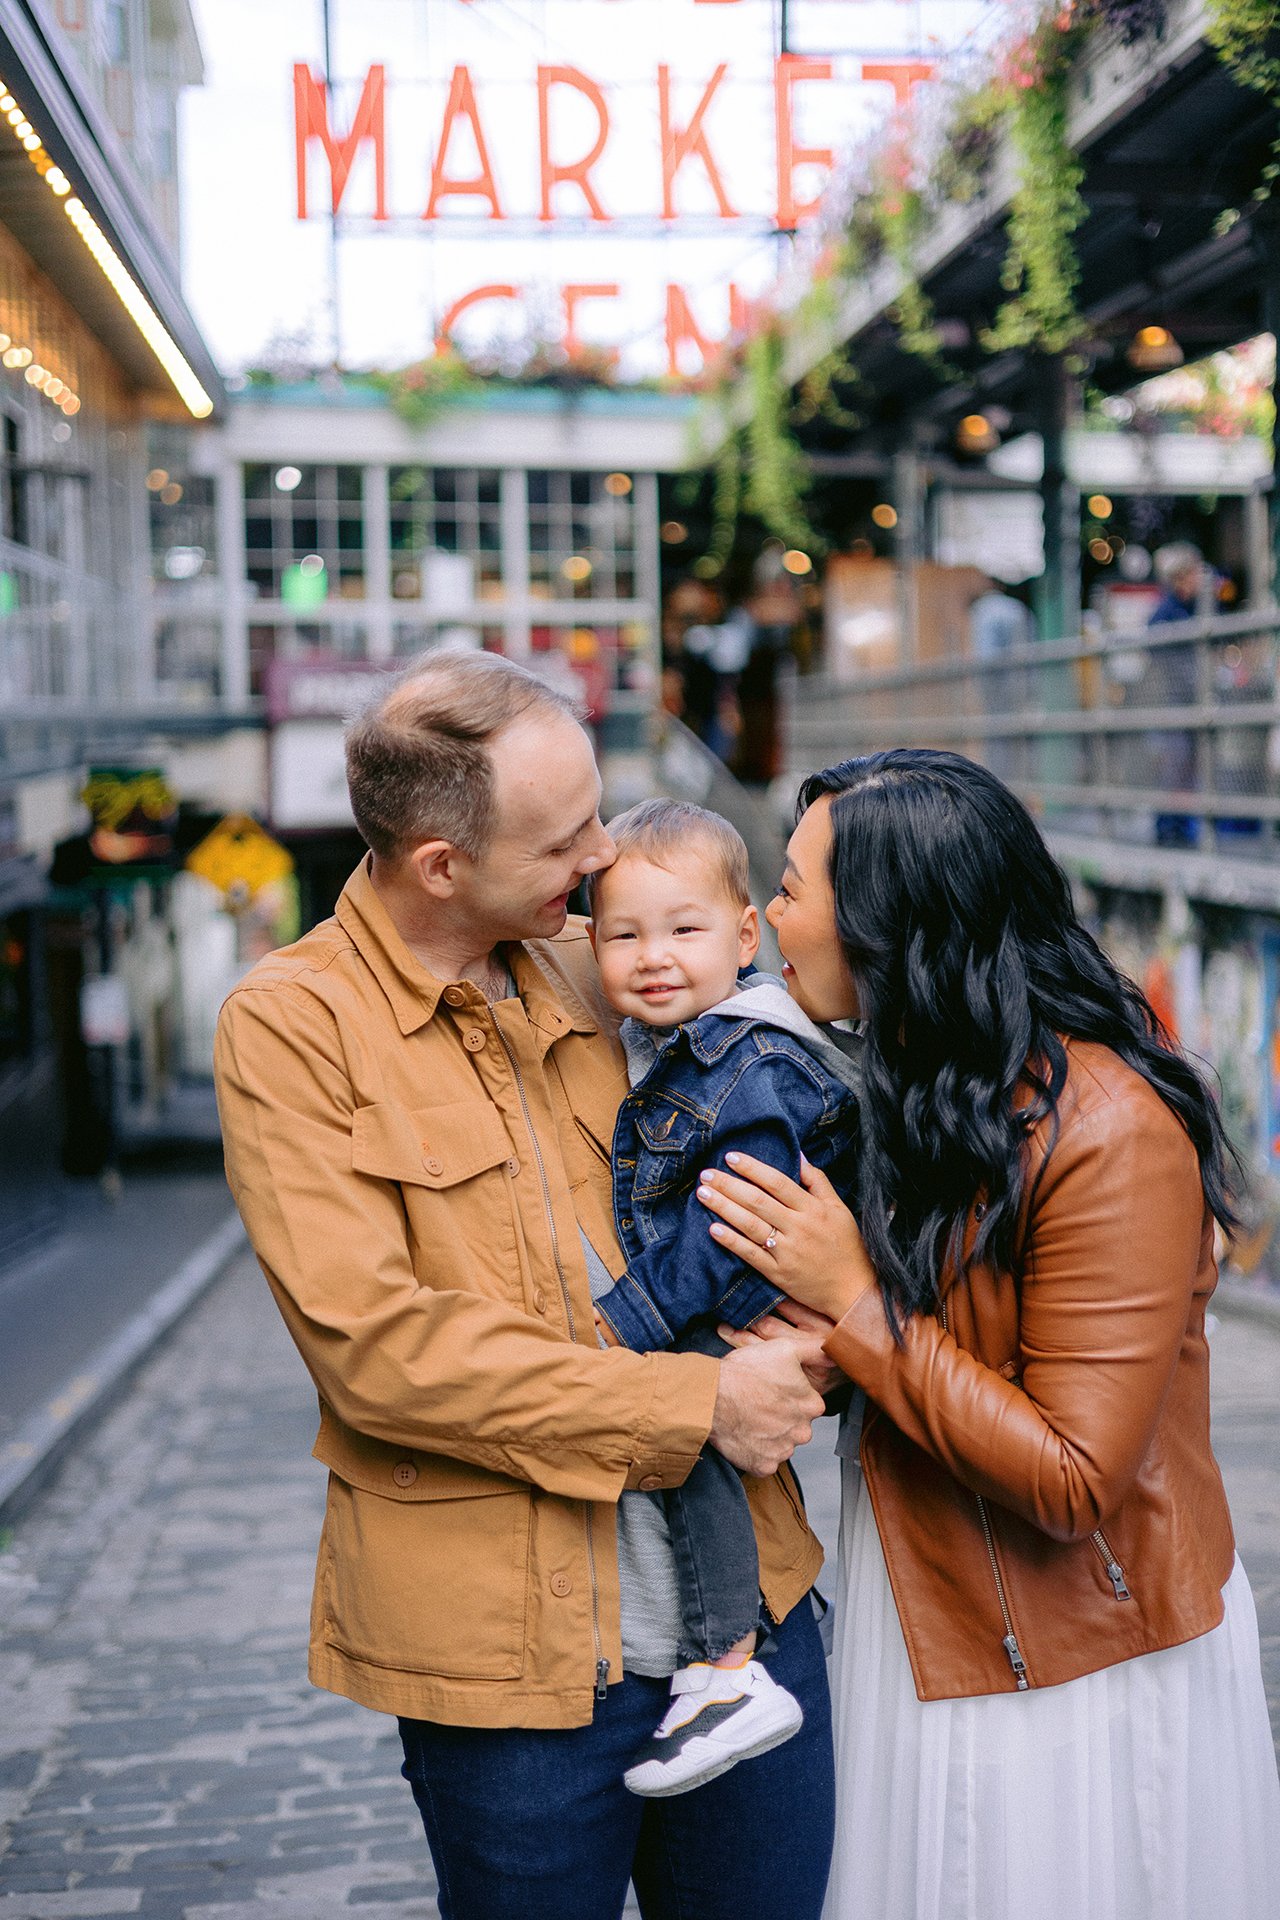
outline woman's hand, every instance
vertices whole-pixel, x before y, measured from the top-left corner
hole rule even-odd
[[[719,1243],[797,1301],[835,1322],[876,1282],[857,1224],[825,1175],[801,1158],[802,1185],[760,1160],[731,1153],[725,1157],[733,1172],[703,1170],[698,1190],[699,1200],[718,1216],[709,1229]]]
[[[727,1344],[740,1348],[782,1339],[792,1341],[797,1345],[803,1369],[810,1383],[824,1398],[837,1388],[848,1384],[847,1375],[821,1351],[821,1343],[835,1324],[830,1318],[788,1298],[781,1303],[775,1313],[766,1315],[744,1330],[723,1323],[717,1330]]]

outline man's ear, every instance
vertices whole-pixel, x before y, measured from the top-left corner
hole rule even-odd
[[[465,856],[451,843],[441,839],[421,843],[407,857],[406,864],[425,893],[435,900],[451,899],[456,891],[458,868]]]
[[[739,932],[739,967],[745,967],[753,961],[760,945],[760,931],[758,910],[753,903],[743,911]]]
[[[596,952],[596,928],[593,920],[589,919],[585,922],[585,928],[594,952]]]

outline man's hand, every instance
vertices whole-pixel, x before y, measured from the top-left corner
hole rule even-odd
[[[798,1340],[760,1342],[729,1354],[721,1363],[719,1386],[709,1440],[738,1469],[754,1476],[769,1476],[812,1436],[812,1421],[825,1411],[823,1401],[806,1379],[802,1360],[808,1357]]]

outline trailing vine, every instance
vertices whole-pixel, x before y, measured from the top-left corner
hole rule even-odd
[[[1008,249],[1000,280],[1008,296],[982,340],[988,351],[1034,346],[1054,355],[1066,351],[1080,338],[1084,326],[1075,301],[1080,271],[1073,237],[1087,212],[1080,190],[1084,175],[1083,164],[1070,146],[1067,131],[1067,82],[1070,57],[1080,43],[1082,28],[1067,15],[1045,20],[1014,57],[1007,75],[1010,137],[1018,158],[1018,180],[1008,221]]]
[[[1207,0],[1208,23],[1205,34],[1229,73],[1240,86],[1263,95],[1274,106],[1280,106],[1280,0]],[[1271,144],[1270,154],[1250,199],[1256,204],[1270,198],[1280,177],[1280,137]],[[1219,230],[1228,228],[1240,218],[1240,209],[1232,208],[1220,217]]]
[[[747,343],[746,370],[752,408],[747,428],[748,469],[743,503],[772,533],[791,545],[812,547],[818,539],[808,522],[803,502],[806,480],[803,457],[788,420],[789,394],[783,370],[783,335],[776,325],[761,330]]]

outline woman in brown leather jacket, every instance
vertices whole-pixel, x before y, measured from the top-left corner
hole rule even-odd
[[[954,754],[906,748],[847,762],[805,782],[782,885],[770,911],[793,997],[816,1020],[860,1019],[866,1040],[859,1223],[820,1173],[797,1185],[755,1160],[703,1176],[713,1233],[793,1298],[786,1315],[736,1339],[821,1335],[827,1357],[855,1386],[842,1438],[845,1472],[835,1670],[839,1811],[827,1920],[1254,1920],[1280,1901],[1280,1793],[1261,1680],[1256,1620],[1210,1441],[1205,1305],[1215,1283],[1214,1223],[1230,1227],[1229,1151],[1214,1102],[1193,1067],[1076,919],[1067,885],[1025,809],[992,774]]]

